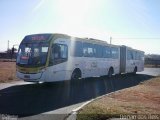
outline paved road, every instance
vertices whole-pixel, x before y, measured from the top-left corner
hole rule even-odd
[[[141,74],[145,74],[155,76],[160,76],[160,68],[144,68],[144,71],[142,72],[139,73]]]
[[[138,84],[143,81],[150,79],[159,74],[160,74],[160,69],[149,68],[147,69],[146,67],[145,71],[136,75],[127,74],[119,75],[115,76],[110,79],[106,77],[92,78],[85,79],[78,82],[73,83],[67,82],[58,82],[52,83],[48,85],[44,84],[34,84],[22,82],[23,81],[4,84],[0,84],[0,114],[18,115],[21,119],[25,120],[30,119],[56,119],[62,119],[62,120],[74,109],[78,107],[87,101],[102,95],[118,90],[137,85]]]

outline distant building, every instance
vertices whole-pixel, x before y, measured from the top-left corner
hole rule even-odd
[[[160,65],[160,55],[152,54],[147,54],[149,55],[145,55],[145,64],[148,64],[157,65],[155,66]]]
[[[12,55],[11,51],[6,51],[4,52],[0,52],[0,59],[12,59],[10,58],[16,59],[16,54],[18,53],[15,53]]]

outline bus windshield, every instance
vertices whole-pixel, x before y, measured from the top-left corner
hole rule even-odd
[[[32,67],[44,66],[46,63],[48,52],[48,44],[44,43],[22,43],[19,48],[18,54],[17,57],[17,65],[21,66]]]

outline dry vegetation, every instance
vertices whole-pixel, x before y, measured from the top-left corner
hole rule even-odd
[[[148,81],[146,81],[134,87],[128,88],[101,98],[92,102],[83,108],[78,112],[77,119],[80,120],[88,120],[105,119],[113,117],[120,117],[120,114],[136,114],[134,115],[143,114],[160,114],[160,77],[156,77],[158,78],[154,78]]]
[[[14,62],[4,62],[0,61],[0,83],[13,81],[16,80],[17,80],[16,75],[16,63]]]
[[[145,67],[148,68],[160,68],[160,65],[155,65],[149,64],[145,64]]]

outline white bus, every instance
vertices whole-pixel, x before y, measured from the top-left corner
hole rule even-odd
[[[35,34],[33,35],[29,35],[24,38],[21,43],[19,47],[16,64],[17,64],[17,77],[23,79],[24,81],[41,82],[48,82],[68,80],[76,80],[80,78],[84,78],[97,76],[101,76],[108,75],[110,78],[113,74],[126,73],[135,73],[138,71],[142,71],[144,67],[144,52],[140,51],[124,46],[111,45],[104,41],[93,39],[72,37],[67,35],[61,34]]]

